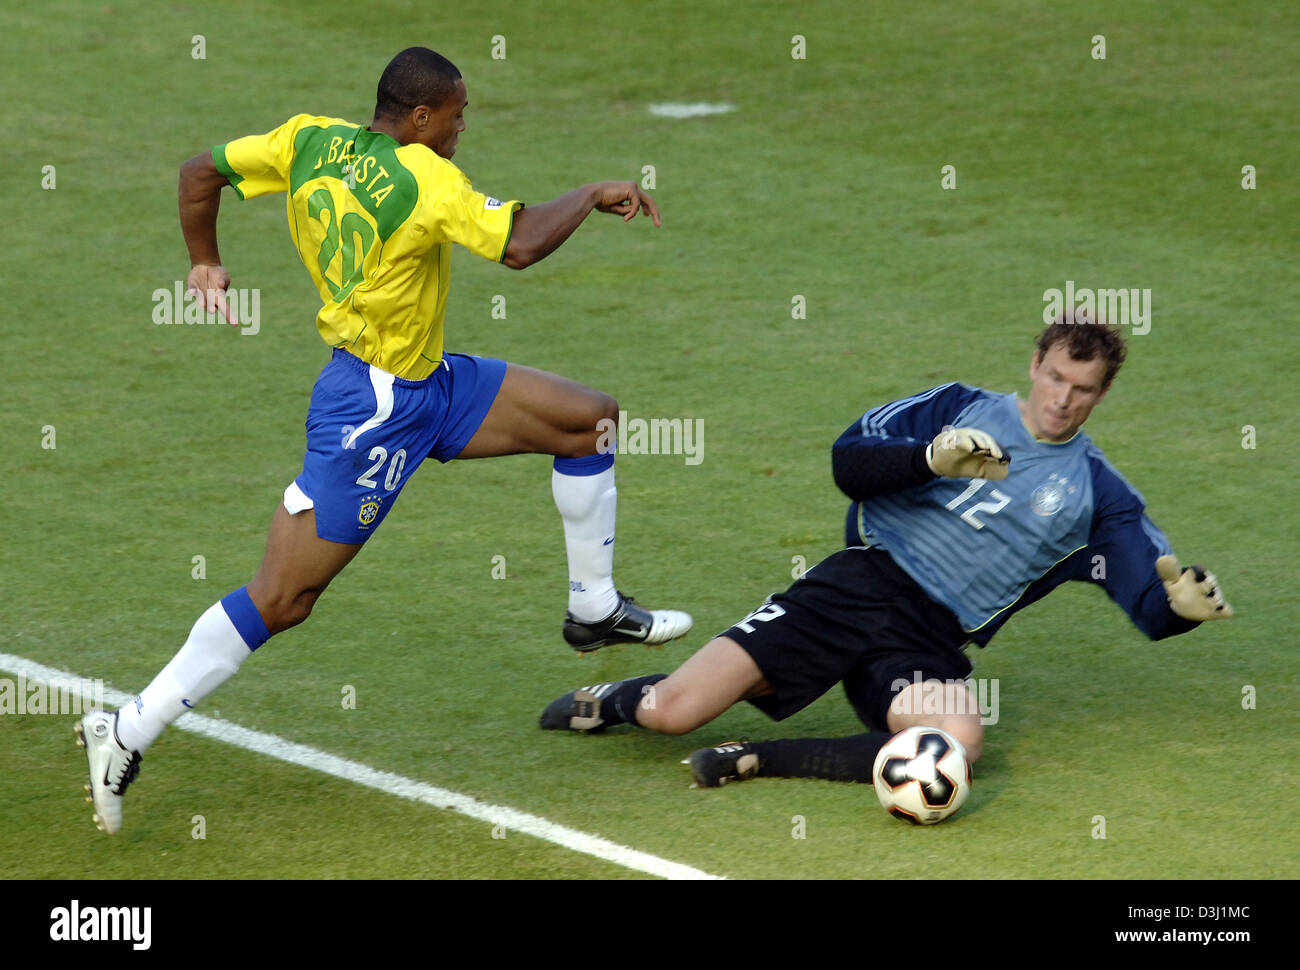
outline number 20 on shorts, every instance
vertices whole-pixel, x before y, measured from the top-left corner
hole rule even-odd
[[[356,479],[356,484],[369,489],[377,488],[377,481],[370,477],[379,471],[384,464],[388,461],[388,468],[385,478],[384,487],[389,491],[395,489],[401,478],[404,468],[406,456],[405,449],[399,449],[394,452],[390,462],[387,451],[382,447],[376,446],[370,451],[368,459],[374,463]]]

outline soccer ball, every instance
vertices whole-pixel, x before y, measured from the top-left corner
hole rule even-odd
[[[970,768],[962,745],[948,733],[934,727],[912,726],[898,733],[882,746],[876,758],[873,769],[874,785],[881,804],[894,817],[916,824],[927,825],[943,821],[955,813],[968,797],[971,784]]]

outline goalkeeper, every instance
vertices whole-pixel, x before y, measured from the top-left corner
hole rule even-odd
[[[1188,632],[1201,622],[1232,616],[1213,575],[1197,567],[1181,569],[1166,538],[1145,515],[1143,499],[1080,429],[1094,407],[1103,400],[1127,354],[1118,329],[1080,317],[1076,322],[1059,318],[1039,335],[1031,358],[1027,399],[951,383],[869,410],[833,444],[834,481],[849,498],[845,548],[819,563],[791,586],[705,645],[670,675],[658,674],[571,690],[542,712],[541,728],[590,731],[626,722],[671,735],[689,733],[745,699],[777,721],[791,716],[840,682],[868,732],[844,738],[736,742],[697,751],[689,759],[697,784],[710,787],[753,776],[808,777],[869,782],[878,748],[894,733],[918,723],[941,728],[960,740],[972,762],[979,757],[984,733],[976,698],[965,681],[973,667],[965,652],[971,642],[983,648],[1011,616],[1070,579],[1094,582],[1153,640]]]

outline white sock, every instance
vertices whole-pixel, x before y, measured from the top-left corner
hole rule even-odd
[[[612,576],[617,496],[612,466],[594,475],[569,475],[553,470],[552,483],[553,496],[563,520],[570,579],[569,611],[580,620],[591,622],[606,619],[619,604]]]
[[[143,752],[157,739],[166,726],[230,678],[251,652],[220,602],[214,604],[196,621],[185,644],[149,685],[133,701],[119,710],[117,724],[118,740],[129,750]]]

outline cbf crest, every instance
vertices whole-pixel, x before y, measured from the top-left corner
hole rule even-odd
[[[358,513],[358,520],[362,529],[368,529],[378,517],[383,498],[377,494],[371,494],[362,499]]]
[[[1053,473],[1046,482],[1042,483],[1032,492],[1030,505],[1034,513],[1040,516],[1049,517],[1056,515],[1065,504],[1067,498],[1077,492],[1077,486],[1071,483],[1067,477]]]

